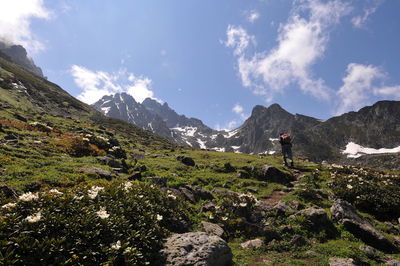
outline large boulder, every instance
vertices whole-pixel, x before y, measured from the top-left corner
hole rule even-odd
[[[164,260],[163,265],[177,265],[210,266],[223,266],[232,264],[232,253],[226,242],[221,238],[215,235],[209,235],[203,232],[189,232],[191,233],[177,234],[173,235],[166,240],[164,247],[160,252],[161,255]]]
[[[332,224],[331,223],[328,218],[325,210],[321,208],[310,207],[310,208],[305,209],[298,212],[296,215],[302,215],[314,226],[318,226],[316,227],[324,226]]]
[[[257,174],[257,178],[260,180],[268,182],[284,184],[286,185],[290,184],[290,182],[295,180],[294,177],[282,171],[275,167],[268,165],[263,165],[260,172]]]
[[[329,261],[329,266],[356,266],[353,259],[351,258],[330,258]]]
[[[395,245],[382,234],[377,230],[367,221],[358,214],[355,209],[351,204],[346,201],[340,199],[336,199],[334,203],[330,210],[332,215],[335,220],[344,225],[347,230],[367,244],[372,246],[380,250],[387,252],[398,252],[399,250]]]
[[[195,166],[195,162],[192,158],[184,156],[177,156],[177,158],[176,156],[177,160],[188,166]]]

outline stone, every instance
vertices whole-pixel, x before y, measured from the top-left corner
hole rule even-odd
[[[142,175],[140,171],[137,171],[133,172],[133,173],[129,175],[128,179],[131,180],[140,180],[142,179]]]
[[[274,205],[273,210],[277,212],[278,215],[284,215],[286,211],[289,211],[294,210],[283,201],[280,201]]]
[[[197,201],[195,197],[195,196],[191,190],[185,187],[180,187],[179,189],[185,197],[186,198],[191,202],[194,203]]]
[[[212,202],[207,202],[203,204],[200,209],[200,212],[214,212],[216,209],[216,205]]]
[[[258,179],[263,181],[288,185],[290,184],[290,182],[295,180],[293,176],[290,175],[285,173],[277,168],[269,165],[264,165],[261,170],[261,173],[258,174]]]
[[[351,258],[330,258],[329,261],[329,266],[355,266],[354,260]]]
[[[207,190],[200,187],[194,187],[196,188],[192,188],[192,190],[195,196],[198,200],[210,200],[214,199],[214,197],[211,192],[210,192]]]
[[[290,246],[299,247],[304,246],[308,244],[307,240],[302,236],[300,235],[295,235],[290,241],[290,243],[289,241]]]
[[[86,168],[81,168],[81,172],[82,171],[85,173],[91,173],[95,174],[100,178],[108,180],[112,180],[111,179],[116,176],[109,171],[105,170],[104,170],[100,168],[96,167],[90,167]]]
[[[11,188],[6,185],[0,185],[0,193],[1,193],[7,198],[14,198],[12,199],[18,198],[18,194],[16,193],[14,189]]]
[[[253,249],[257,249],[265,245],[263,241],[259,239],[253,239],[255,240],[251,240],[241,243],[240,246],[244,249],[248,249],[252,248]]]
[[[385,265],[394,266],[400,266],[400,260],[395,259],[391,258],[385,261]]]
[[[164,177],[146,177],[146,179],[147,179],[152,183],[160,187],[165,187],[167,186],[167,182],[168,178]]]
[[[107,165],[114,168],[120,168],[122,167],[121,163],[112,156],[105,156],[101,157],[98,157],[97,159],[99,162],[100,163],[104,165]]]
[[[184,156],[177,156],[177,158],[176,156],[177,160],[188,166],[195,166],[195,162],[192,158]]]
[[[160,252],[161,257],[163,258],[163,262],[158,265],[174,265],[213,266],[227,266],[232,264],[232,254],[231,250],[225,241],[221,238],[215,235],[209,235],[204,232],[189,232],[191,233],[175,234],[168,238],[167,238],[163,248]]]
[[[340,199],[336,199],[334,203],[330,210],[332,215],[335,220],[344,225],[345,228],[354,235],[359,238],[365,243],[380,250],[387,252],[398,252],[399,249],[388,239],[381,233],[377,230],[367,221],[358,214],[355,209],[351,204],[346,201]]]
[[[210,235],[216,235],[220,237],[222,237],[224,233],[224,230],[217,224],[212,223],[208,222],[202,221],[200,225],[202,231],[205,232]]]
[[[303,215],[313,226],[317,226],[320,227],[326,225],[331,224],[327,216],[327,214],[325,210],[321,208],[319,208],[312,207],[300,211],[295,215]]]

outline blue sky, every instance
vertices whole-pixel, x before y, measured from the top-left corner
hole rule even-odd
[[[234,128],[242,124],[256,104],[267,106],[273,103],[278,103],[291,113],[299,113],[323,119],[349,111],[353,111],[380,100],[400,100],[400,16],[400,0],[335,0],[331,1],[317,0],[131,0],[0,0],[0,38],[24,45],[38,66],[42,68],[49,80],[58,84],[72,95],[90,104],[105,94],[126,91],[140,101],[148,96],[166,102],[180,114],[201,119],[206,124],[214,128]]]

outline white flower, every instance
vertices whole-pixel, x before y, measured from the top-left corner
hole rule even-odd
[[[93,199],[97,197],[98,193],[103,190],[104,190],[104,187],[92,186],[92,187],[88,192],[88,194],[89,198]]]
[[[224,221],[228,220],[228,217],[224,217],[226,216],[222,217],[223,222]]]
[[[158,214],[157,214],[156,218],[159,222],[160,221],[163,219],[163,216]]]
[[[241,207],[246,207],[247,205],[247,203],[243,202],[239,204]]]
[[[26,201],[26,202],[38,199],[39,198],[38,193],[37,193],[28,192],[23,194],[18,198],[22,201]]]
[[[60,195],[64,194],[56,189],[52,189],[48,192],[51,193],[58,195]]]
[[[82,196],[84,195],[80,196],[75,195],[73,199],[76,200],[80,200],[84,197]]]
[[[124,251],[123,253],[125,253],[123,254],[132,253],[134,250],[135,249],[131,247],[127,247]]]
[[[348,184],[347,187],[348,189],[352,189],[354,187],[352,185]]]
[[[176,196],[173,194],[168,194],[168,196],[169,198],[176,199]]]
[[[2,208],[7,209],[9,209],[14,207],[18,204],[14,203],[8,203],[4,205],[3,204]]]
[[[121,242],[118,240],[117,242],[111,245],[111,249],[118,250],[121,248]]]
[[[108,214],[104,207],[101,207],[99,211],[96,212],[96,213],[101,219],[105,219],[109,217],[111,215],[109,214]]]
[[[126,182],[124,185],[124,189],[127,193],[132,186],[133,186],[132,182]]]
[[[41,212],[38,212],[34,214],[26,217],[25,220],[29,222],[29,223],[33,223],[38,222],[41,218]]]

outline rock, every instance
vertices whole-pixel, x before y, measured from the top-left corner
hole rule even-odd
[[[207,202],[203,204],[200,209],[200,212],[214,212],[216,209],[216,205],[212,202]]]
[[[280,236],[276,230],[271,226],[264,226],[262,230],[262,233],[265,238],[265,242],[268,243],[273,240],[279,240],[280,238]]]
[[[273,208],[273,211],[276,211],[278,215],[284,215],[286,211],[289,211],[294,210],[283,201],[279,201]]]
[[[367,257],[371,259],[379,262],[383,262],[387,260],[386,259],[385,257],[380,255],[376,249],[370,246],[366,245],[361,245],[359,248]]]
[[[328,218],[325,210],[321,208],[317,208],[312,207],[300,211],[295,215],[302,215],[314,226],[321,227],[325,226],[329,224],[330,225],[331,223]]]
[[[150,181],[152,183],[160,187],[165,187],[167,186],[167,182],[168,178],[164,177],[146,177],[146,179]]]
[[[253,239],[255,240],[251,240],[241,243],[240,246],[244,249],[251,249],[249,248],[257,249],[265,245],[263,241],[259,239]]]
[[[306,255],[311,256],[318,256],[319,254],[319,253],[313,250],[309,250],[305,252]]]
[[[289,244],[290,246],[299,247],[304,246],[308,244],[307,240],[302,236],[300,235],[296,235],[290,240]]]
[[[18,194],[16,193],[14,189],[11,188],[6,185],[0,185],[0,193],[5,194],[3,195],[7,198],[18,198]]]
[[[194,187],[196,188],[192,188],[192,190],[196,198],[200,200],[210,200],[214,199],[214,197],[211,192],[210,192],[207,190],[200,187]]]
[[[329,266],[355,266],[354,260],[351,258],[330,258],[329,261]]]
[[[15,115],[14,113],[14,117],[19,120],[23,122],[27,122],[27,119],[21,115],[16,113]]]
[[[196,200],[195,196],[191,190],[185,187],[180,187],[179,189],[182,193],[190,202],[194,203],[198,200]]]
[[[142,175],[141,172],[136,171],[134,172],[133,173],[129,175],[128,179],[131,180],[140,180],[142,179]]]
[[[372,246],[380,250],[387,252],[398,252],[398,248],[383,235],[377,230],[367,221],[365,219],[358,215],[355,209],[351,204],[343,200],[339,199],[334,201],[334,203],[330,210],[332,215],[339,223],[343,224],[346,229],[354,235],[359,238],[367,244]]]
[[[385,265],[394,266],[400,266],[400,261],[396,259],[391,258],[385,261]]]
[[[188,166],[195,166],[195,163],[193,159],[189,157],[183,156],[177,156],[177,158],[176,156],[177,160]]]
[[[104,170],[100,168],[96,167],[90,167],[86,168],[81,168],[81,172],[82,171],[85,173],[91,173],[95,174],[100,178],[106,179],[107,180],[111,180],[111,179],[116,176],[109,171],[105,170]]]
[[[203,232],[190,232],[192,233],[175,234],[168,238],[167,238],[163,249],[159,252],[164,259],[163,265],[175,265],[214,266],[223,266],[232,264],[232,253],[226,242],[221,238],[215,235],[208,235]]]
[[[97,159],[99,162],[100,163],[104,165],[107,165],[114,168],[120,168],[122,167],[121,163],[112,156],[105,156],[101,157],[98,157]]]
[[[268,182],[278,183],[287,185],[291,183],[290,182],[295,180],[293,176],[290,175],[283,172],[277,168],[269,165],[264,165],[261,170],[261,174],[260,172],[257,177],[260,180]]]
[[[224,166],[224,172],[227,173],[235,172],[236,170],[229,162],[227,163],[225,163]]]
[[[222,237],[224,233],[224,230],[218,225],[213,223],[202,221],[200,225],[201,228],[203,232],[205,232],[210,235],[216,235],[220,237]]]

